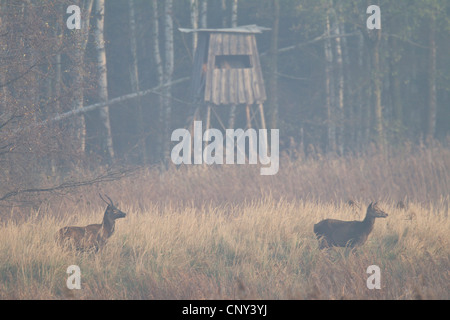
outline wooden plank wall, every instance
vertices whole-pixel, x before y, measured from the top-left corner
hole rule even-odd
[[[266,99],[266,95],[258,53],[254,34],[218,33],[211,33],[210,35],[205,90],[205,101],[210,102],[216,105],[239,104],[246,104],[263,103]],[[216,68],[215,59],[219,55],[250,55],[251,68],[227,69]]]

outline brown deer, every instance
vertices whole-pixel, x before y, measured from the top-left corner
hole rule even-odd
[[[109,237],[113,234],[115,227],[115,219],[123,218],[127,215],[118,209],[113,203],[111,199],[106,195],[108,202],[99,194],[100,197],[107,205],[104,215],[102,224],[92,224],[84,227],[70,226],[65,227],[59,230],[57,234],[57,239],[60,244],[64,244],[67,242],[71,243],[76,249],[82,251],[93,250],[96,252],[105,245]]]
[[[352,248],[363,245],[366,241],[374,226],[375,218],[384,218],[388,216],[388,214],[382,211],[377,205],[377,203],[372,203],[367,207],[366,218],[362,221],[344,221],[333,219],[325,219],[314,225],[314,231],[319,241],[320,249],[326,248],[334,246],[343,247],[347,246]]]

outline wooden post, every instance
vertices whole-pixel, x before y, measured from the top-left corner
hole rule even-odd
[[[263,105],[261,102],[259,105],[259,109],[261,117],[261,129],[266,129],[265,115],[264,114]]]
[[[247,129],[251,129],[252,127],[251,109],[251,105],[247,103],[246,107],[247,125]],[[248,159],[251,158],[255,158],[254,157],[253,153],[257,150],[254,149],[254,145],[255,141],[253,141],[252,136],[250,133],[249,140],[249,149],[248,158],[246,154],[246,158]],[[245,153],[245,150],[244,151]]]
[[[209,103],[206,108],[207,108],[206,117],[206,121],[205,132],[209,129],[210,129],[211,110],[211,106]],[[209,143],[208,141],[210,137],[207,134],[204,144],[203,150],[205,150],[205,148],[208,144]]]
[[[261,102],[259,105],[259,110],[261,118],[261,129],[265,130],[266,129],[266,125],[264,112],[263,105]],[[262,137],[260,134],[259,139],[263,139],[265,140],[264,142],[267,149],[268,150],[270,150],[270,148],[268,144],[268,136],[267,134],[263,134]]]
[[[248,103],[246,106],[246,110],[247,124],[247,129],[251,128],[251,126],[252,128],[251,123],[250,107],[251,107]]]

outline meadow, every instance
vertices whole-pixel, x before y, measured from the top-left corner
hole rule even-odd
[[[450,299],[450,224],[448,216],[450,185],[450,150],[441,147],[406,150],[386,158],[376,153],[363,155],[331,158],[317,154],[312,157],[298,156],[296,160],[281,158],[279,174],[272,176],[260,176],[257,166],[189,167],[171,168],[164,173],[154,169],[143,169],[138,174],[105,184],[80,188],[64,196],[55,195],[38,207],[2,209],[0,228],[0,299]],[[374,229],[365,245],[352,251],[343,247],[320,251],[312,226],[322,219],[363,220],[368,203],[377,199],[381,208],[389,214],[389,218],[376,220]],[[98,196],[99,192],[108,194],[128,216],[116,222],[116,230],[106,246],[98,253],[64,250],[55,243],[55,234],[59,228],[68,225],[84,225],[101,222],[105,206]],[[78,265],[81,270],[81,290],[71,290],[66,287],[66,270],[69,265]],[[381,269],[381,289],[368,290],[366,268],[375,264]],[[358,203],[359,207],[347,204],[349,198]],[[397,206],[400,200],[405,203],[405,208]]]

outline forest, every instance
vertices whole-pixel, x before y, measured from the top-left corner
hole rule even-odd
[[[197,33],[181,33],[178,28],[223,28],[254,24],[271,29],[256,35],[267,97],[264,106],[267,128],[280,129],[280,151],[288,154],[316,152],[335,155],[360,154],[374,147],[389,153],[410,144],[448,143],[450,112],[450,79],[448,73],[450,61],[450,5],[446,0],[408,1],[378,1],[242,0],[204,1],[200,0],[134,1],[2,1],[0,9],[0,77],[0,96],[2,180],[28,172],[66,175],[80,167],[93,169],[104,164],[140,165],[167,164],[172,130],[185,127],[193,109],[199,108],[202,120],[207,115],[202,102],[193,101],[190,93],[192,69]],[[211,117],[211,127],[220,128],[217,119],[236,128],[245,128],[245,105],[220,105],[212,107],[217,117]],[[368,6],[379,5],[381,28],[370,30],[366,25]],[[81,9],[80,29],[69,29],[73,12],[67,9],[72,4]]]
[[[450,1],[443,0],[0,0],[0,299],[434,299],[450,299],[449,274],[450,133]],[[322,248],[314,226],[322,219],[354,220],[353,224],[371,220],[371,227],[359,248]],[[69,231],[80,238],[87,230],[96,236],[96,251],[67,250],[54,236]],[[81,272],[81,290],[65,285],[72,266]],[[370,266],[381,272],[381,283],[376,289],[366,284]],[[259,158],[251,156],[252,132],[258,137]],[[209,81],[209,75],[227,75],[227,82]],[[225,134],[231,130],[250,134],[230,139]],[[193,149],[188,140],[178,141],[172,137],[192,137]],[[116,214],[111,223],[108,211]],[[260,144],[269,137],[270,144]],[[266,176],[263,170],[274,169]]]

